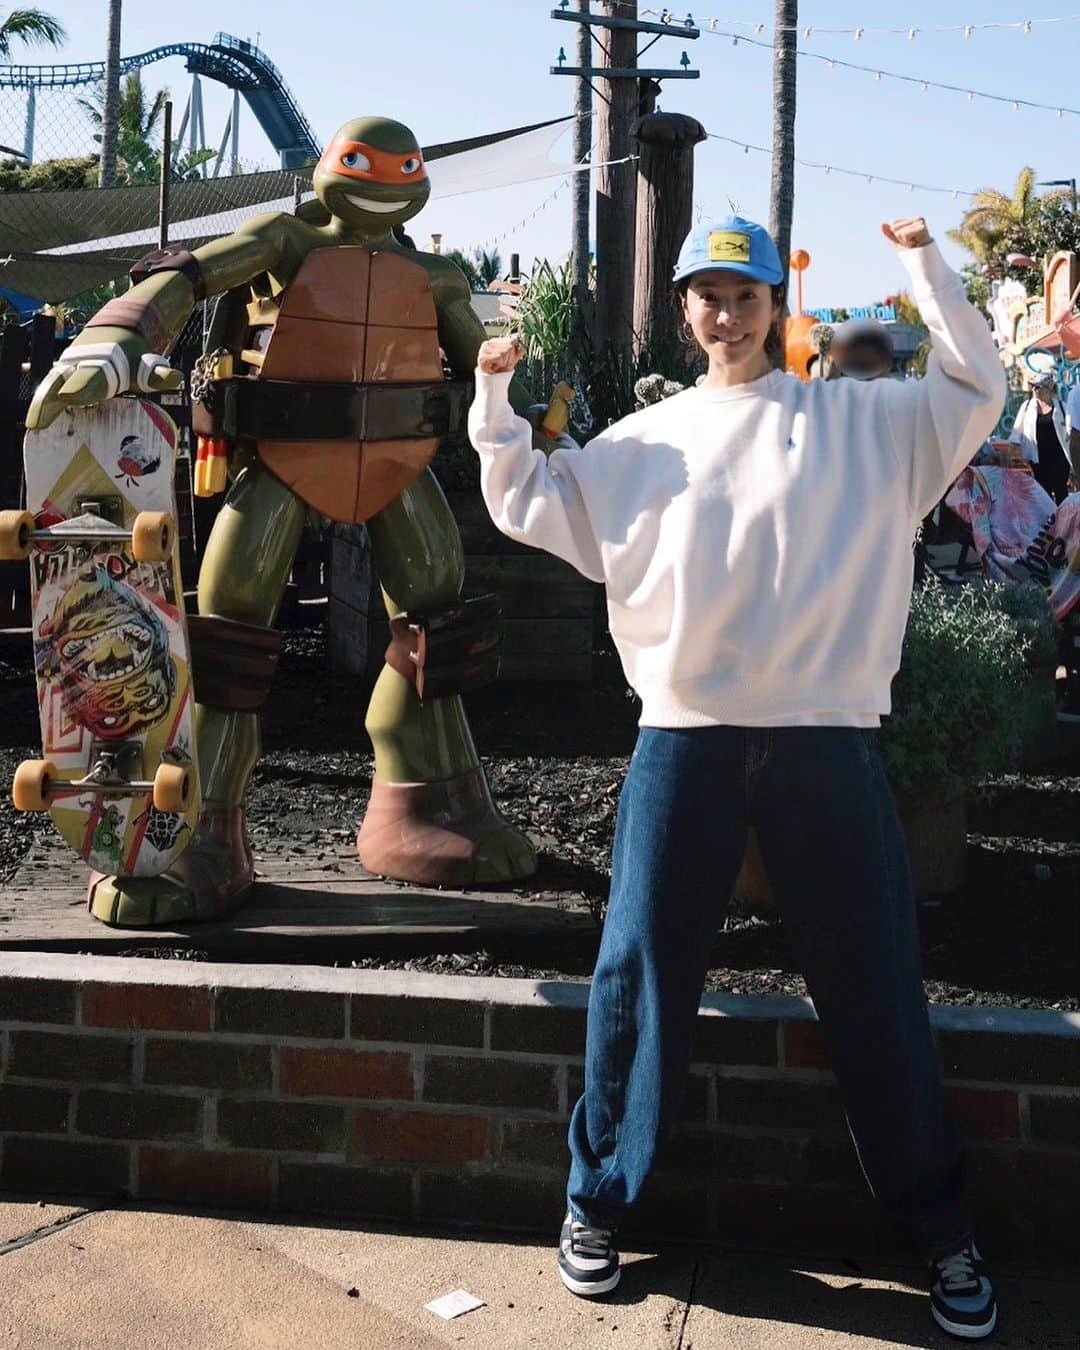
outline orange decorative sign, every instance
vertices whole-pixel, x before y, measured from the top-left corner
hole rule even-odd
[[[1080,255],[1070,251],[1060,251],[1047,261],[1045,283],[1045,324],[1050,328],[1062,314],[1071,309],[1073,292],[1080,281]]]

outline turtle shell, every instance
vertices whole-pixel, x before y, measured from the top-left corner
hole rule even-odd
[[[283,381],[371,383],[430,383],[444,380],[437,330],[437,316],[427,270],[398,251],[351,246],[320,247],[309,254],[286,289],[264,356],[259,377]],[[419,477],[436,453],[438,438],[340,441],[260,441],[256,452],[269,469],[304,501],[332,520],[351,523],[363,521],[378,513]]]

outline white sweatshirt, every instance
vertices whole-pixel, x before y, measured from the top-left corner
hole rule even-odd
[[[509,375],[476,374],[477,390],[469,418],[470,438],[481,459],[481,490],[493,521],[509,537],[549,552],[606,586],[610,627],[629,683],[642,700],[641,725],[657,727],[822,725],[874,727],[890,708],[890,684],[899,662],[912,586],[914,530],[993,430],[1003,405],[1006,380],[985,318],[967,303],[960,279],[932,245],[898,250],[934,344],[926,377],[920,381],[802,381],[781,372],[726,389],[693,388],[624,418],[580,448],[568,440],[548,456],[532,447],[532,430],[508,404]]]

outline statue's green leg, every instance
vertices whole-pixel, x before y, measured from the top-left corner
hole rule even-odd
[[[535,849],[526,837],[507,823],[494,807],[459,695],[421,701],[411,683],[388,665],[383,668],[372,695],[365,724],[375,749],[375,771],[371,799],[358,835],[358,856],[368,870],[419,884],[466,885],[479,882],[511,881],[533,874],[536,864]],[[459,599],[464,579],[464,561],[459,531],[439,485],[430,470],[368,524],[376,567],[389,614],[432,611]]]
[[[124,927],[145,927],[219,918],[237,909],[254,877],[253,864],[246,838],[242,805],[248,782],[260,752],[259,713],[200,703],[195,706],[195,734],[204,806],[191,842],[165,875],[154,878],[94,878],[88,899],[91,913],[106,923]],[[257,461],[238,476],[211,532],[200,571],[198,592],[200,616],[213,615],[249,627],[256,636],[273,625],[305,519],[305,506]],[[236,700],[215,698],[215,705]]]

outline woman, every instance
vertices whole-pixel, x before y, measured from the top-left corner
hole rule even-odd
[[[1033,476],[1059,505],[1067,495],[1071,468],[1068,451],[1069,443],[1065,412],[1057,393],[1056,381],[1052,374],[1044,373],[1035,377],[1030,396],[1018,412],[1008,441],[1019,446],[1024,457],[1031,465]]]
[[[508,536],[554,553],[607,587],[610,625],[629,682],[642,700],[641,730],[620,799],[610,900],[588,1004],[585,1091],[571,1114],[568,1201],[558,1259],[561,1278],[576,1295],[607,1293],[620,1278],[614,1232],[636,1199],[680,1107],[710,948],[753,826],[830,1049],[864,1173],[885,1210],[907,1224],[932,1267],[932,1310],[939,1324],[975,1340],[991,1333],[997,1310],[963,1203],[964,1150],[944,1110],[920,970],[916,920],[904,841],[873,739],[898,664],[912,582],[911,542],[916,527],[997,423],[1005,381],[989,331],[917,218],[886,224],[935,341],[924,381],[802,381],[775,369],[785,278],[774,243],[762,227],[736,217],[694,230],[682,248],[675,275],[686,325],[709,359],[704,383],[621,420],[581,448],[569,443],[545,457],[506,399],[520,347],[511,339],[488,341],[480,350],[470,435],[481,459],[482,491],[495,524]]]

